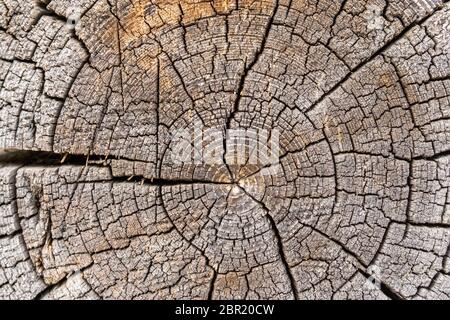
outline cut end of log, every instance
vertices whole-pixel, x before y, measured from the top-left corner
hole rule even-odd
[[[357,299],[450,299],[450,2],[440,0],[377,1],[231,0],[192,1],[188,0],[125,1],[121,0],[2,1],[0,5],[0,299]]]

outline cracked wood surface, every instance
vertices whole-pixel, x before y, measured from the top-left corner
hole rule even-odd
[[[0,147],[9,151],[0,155],[0,299],[450,299],[450,2],[441,0],[59,0],[38,1],[0,0]],[[228,131],[234,129],[278,130],[281,152],[278,170],[268,174],[263,165],[232,164],[233,154],[225,140],[216,148],[223,160],[215,165],[179,164],[170,158],[175,148],[171,133],[194,124]]]

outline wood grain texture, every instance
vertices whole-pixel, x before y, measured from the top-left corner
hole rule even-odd
[[[450,299],[450,2],[441,0],[57,0],[38,1],[0,0],[0,149],[0,233],[0,299]],[[276,171],[261,164],[235,163],[227,133],[239,129],[279,132],[280,156]],[[171,157],[177,148],[173,133],[194,127],[217,128],[224,136],[214,150],[220,155],[218,163],[179,163]]]

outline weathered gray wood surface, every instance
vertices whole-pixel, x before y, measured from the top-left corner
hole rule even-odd
[[[0,0],[0,147],[11,151],[0,156],[0,299],[116,298],[123,299],[245,299],[450,299],[450,105],[450,3],[439,0],[210,0],[56,0],[46,1]],[[213,165],[184,165],[171,162],[172,133],[196,123],[221,129],[254,128],[280,131],[281,169],[268,175],[256,165],[229,165],[230,150],[220,146],[224,163]]]

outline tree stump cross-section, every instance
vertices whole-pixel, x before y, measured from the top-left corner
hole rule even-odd
[[[441,0],[46,0],[38,1],[0,0],[0,245],[0,299],[450,299],[450,1]]]

